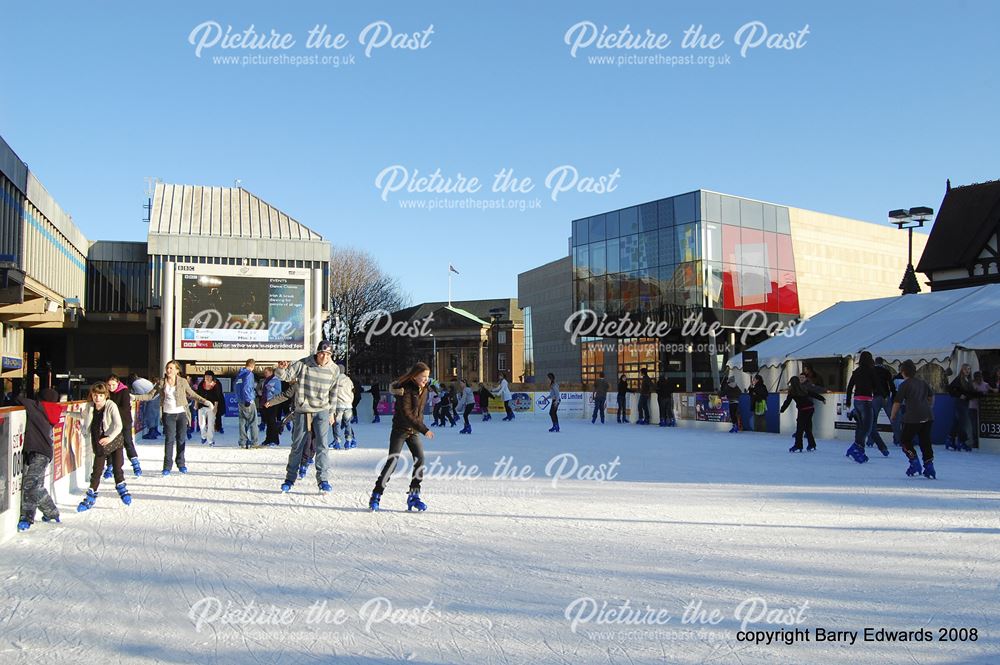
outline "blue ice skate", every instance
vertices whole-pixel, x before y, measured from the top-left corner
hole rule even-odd
[[[411,511],[415,509],[418,511],[426,511],[427,505],[420,500],[419,492],[415,491],[411,491],[408,496],[407,501],[407,510]]]
[[[92,508],[96,502],[97,494],[93,489],[88,489],[85,497],[77,507],[77,512],[83,512]]]
[[[921,475],[923,471],[922,466],[919,460],[915,457],[909,461],[909,466],[906,471],[906,475],[910,477],[917,476]]]
[[[126,483],[123,482],[116,485],[116,489],[119,495],[122,502],[126,505],[130,505],[132,501],[132,497],[127,489]]]

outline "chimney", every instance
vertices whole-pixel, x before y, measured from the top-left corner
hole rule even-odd
[[[946,180],[946,193],[949,192],[950,192],[951,187],[950,178]]]

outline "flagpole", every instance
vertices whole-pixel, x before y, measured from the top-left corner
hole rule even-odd
[[[451,307],[452,303],[452,277],[451,279],[452,267],[449,263],[448,276],[448,306]]]

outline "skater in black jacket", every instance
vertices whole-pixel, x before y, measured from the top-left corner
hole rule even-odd
[[[27,421],[24,433],[24,467],[22,473],[21,515],[17,527],[18,531],[27,531],[34,522],[36,510],[41,509],[44,522],[61,522],[58,508],[45,488],[46,468],[53,456],[52,424],[45,410],[40,403],[25,396],[17,396],[14,401],[25,409]],[[46,388],[40,392],[41,401],[58,402],[60,397],[52,388]]]
[[[655,388],[657,395],[659,414],[659,427],[675,426],[676,424],[673,413],[672,388],[667,378],[665,373],[661,373]]]
[[[640,393],[638,405],[638,419],[637,424],[642,425],[649,424],[650,418],[650,402],[652,390],[652,382],[645,367],[640,370],[641,375],[640,382]]]
[[[753,382],[751,386],[748,390],[751,402],[751,410],[753,414],[754,432],[763,432],[767,430],[766,422],[766,418],[768,391],[760,374],[756,374],[753,378]]]
[[[873,358],[871,352],[865,351],[859,355],[859,365],[852,374],[847,387],[845,406],[850,408],[853,395],[856,418],[855,443],[848,449],[846,456],[852,457],[856,462],[861,463],[867,462],[868,458],[865,452],[866,442],[872,426],[873,412],[872,403],[878,379],[875,371]],[[884,456],[889,456],[889,451],[880,438],[876,443]]]
[[[804,434],[808,442],[808,451],[815,451],[816,445],[812,430],[812,421],[815,408],[812,400],[817,399],[825,403],[825,398],[817,392],[804,387],[799,377],[795,376],[789,382],[789,392],[780,410],[782,414],[794,400],[797,410],[795,442],[788,452],[802,452],[802,440]]]
[[[740,398],[743,393],[737,384],[734,376],[729,376],[727,381],[719,392],[719,396],[726,397],[728,400],[730,420],[733,425],[728,433],[737,433],[743,429],[740,421],[739,402]]]
[[[395,398],[395,408],[389,442],[388,458],[375,484],[368,507],[373,511],[379,510],[381,497],[396,465],[404,444],[408,447],[413,459],[413,469],[407,501],[407,509],[426,510],[427,506],[420,498],[421,483],[424,471],[424,454],[421,438],[421,434],[432,440],[434,434],[424,423],[423,414],[428,392],[427,386],[430,370],[426,364],[418,362],[409,371],[389,387]]]
[[[380,417],[378,411],[378,407],[381,397],[380,387],[377,381],[370,378],[368,380],[370,387],[369,391],[372,396],[373,419],[372,423],[380,423]]]
[[[483,382],[480,382],[478,392],[480,409],[483,415],[482,422],[490,421],[492,419],[489,410],[489,402],[492,395],[491,391],[485,386]]]
[[[629,391],[627,378],[625,374],[622,374],[619,379],[617,387],[617,423],[628,423],[627,408],[627,396]]]

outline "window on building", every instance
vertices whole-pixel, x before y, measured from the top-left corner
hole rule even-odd
[[[498,344],[507,344],[507,338],[506,331],[498,331],[497,336],[497,340]]]
[[[641,375],[639,371],[643,368],[647,369],[650,377],[655,381],[660,371],[659,344],[656,339],[643,338],[639,339],[627,339],[619,340],[618,347],[618,360],[619,374],[626,374],[632,389],[636,389]]]
[[[613,343],[601,340],[581,342],[581,377],[585,385],[592,385],[597,380],[599,372],[604,371],[604,348],[606,344]]]
[[[524,331],[524,373],[526,377],[534,377],[533,339],[532,320],[531,306],[523,307]]]
[[[506,354],[500,351],[497,356],[497,360],[498,370],[502,371],[506,371],[508,369],[507,365],[507,361]]]

